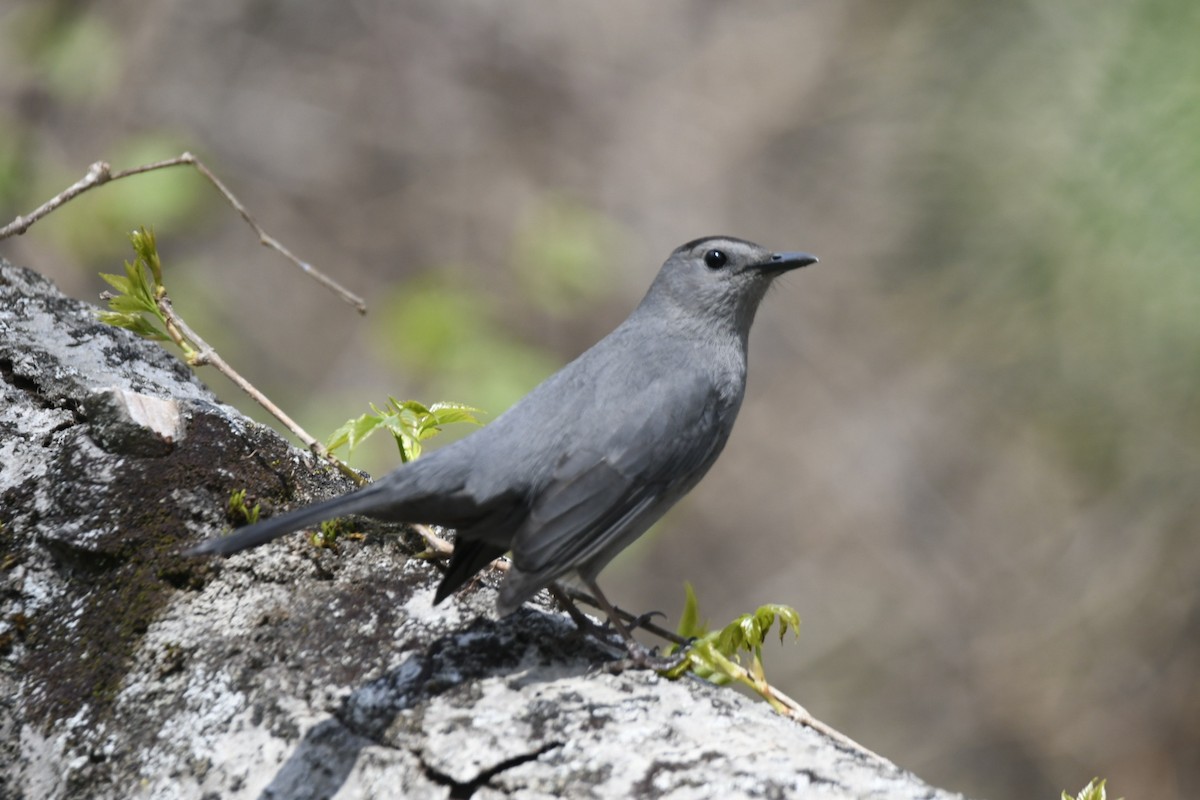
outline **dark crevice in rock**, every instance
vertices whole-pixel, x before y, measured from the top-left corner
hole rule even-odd
[[[50,431],[50,435],[72,425],[84,421],[79,402],[72,398],[62,398],[57,402],[48,397],[40,384],[32,378],[17,372],[13,361],[9,358],[0,358],[0,378],[7,384],[29,396],[37,407],[47,409],[60,408],[71,412],[74,417],[74,422],[61,423]]]
[[[563,746],[563,742],[549,742],[536,750],[510,758],[482,772],[472,780],[466,783],[457,781],[421,760],[422,767],[429,780],[439,785],[448,787],[450,800],[467,800],[473,796],[477,790],[489,784],[491,780],[501,773],[521,765],[535,760],[545,753]],[[414,753],[419,759],[421,753]]]
[[[53,438],[56,434],[73,427],[83,421],[76,415],[75,419],[68,421],[64,421],[50,428],[42,439],[41,443],[43,447],[51,447],[53,443]]]
[[[8,384],[35,398],[41,398],[38,385],[32,380],[25,376],[17,374],[14,370],[14,365],[11,359],[0,358],[0,377]],[[40,400],[40,404],[50,405]]]
[[[811,785],[816,786],[837,787],[842,790],[847,788],[831,777],[829,773],[824,773],[811,769],[803,768],[798,770],[798,774],[805,776]]]

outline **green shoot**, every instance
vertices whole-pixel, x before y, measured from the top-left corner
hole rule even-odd
[[[685,605],[676,633],[684,639],[697,639],[704,636],[708,633],[708,624],[699,622],[698,601],[693,588],[690,582],[685,582]]]
[[[147,339],[162,341],[176,341],[184,351],[185,358],[192,359],[194,352],[187,343],[169,335],[170,324],[160,306],[160,302],[167,295],[162,276],[161,261],[157,251],[154,233],[143,227],[129,235],[135,254],[134,262],[124,262],[125,276],[102,273],[101,277],[116,291],[102,295],[108,300],[109,311],[100,313],[99,317],[102,322],[129,330]]]
[[[261,504],[256,504],[251,508],[246,505],[246,489],[232,491],[228,504],[229,514],[234,517],[244,520],[248,524],[253,524],[258,521],[261,508]]]
[[[687,585],[685,607],[677,633],[685,638],[694,640],[684,653],[684,661],[665,674],[670,678],[677,678],[688,672],[720,685],[736,681],[753,690],[783,713],[784,707],[767,681],[763,664],[762,646],[772,628],[777,627],[781,643],[790,627],[798,637],[800,620],[796,611],[788,606],[773,604],[763,605],[753,613],[742,615],[718,631],[708,632],[706,625],[699,623],[698,603],[691,586]]]
[[[314,547],[321,548],[336,548],[338,538],[343,534],[344,523],[339,519],[323,521],[319,526],[319,530],[314,532],[310,538],[310,542]]]
[[[371,408],[373,412],[348,421],[335,431],[329,438],[326,445],[330,452],[347,445],[350,455],[356,446],[381,427],[392,434],[399,449],[402,463],[407,463],[419,457],[422,450],[422,442],[439,433],[444,425],[463,422],[477,425],[481,424],[474,415],[480,413],[479,409],[456,403],[436,403],[429,407],[415,401],[399,401],[389,396],[389,401],[382,409],[372,403]]]
[[[1062,791],[1061,800],[1106,800],[1106,790],[1105,788],[1106,780],[1097,778],[1093,778],[1076,796],[1071,796],[1066,791]]]

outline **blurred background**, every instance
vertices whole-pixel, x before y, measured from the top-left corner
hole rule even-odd
[[[726,454],[694,494],[605,573],[606,592],[627,608],[679,614],[686,579],[714,625],[768,601],[795,605],[804,621],[799,642],[767,652],[769,675],[819,717],[929,781],[979,797],[1055,798],[1102,774],[1116,797],[1194,798],[1200,741],[1200,222],[1200,5],[1188,0],[1030,0],[1008,3],[937,0],[726,3],[616,0],[588,4],[255,0],[222,3],[7,0],[0,9],[0,225],[31,210],[103,159],[120,169],[189,150],[200,156],[286,246],[371,300],[363,318],[267,249],[196,173],[181,168],[96,189],[0,247],[0,255],[49,275],[70,294],[93,301],[130,252],[124,232],[142,224],[156,229],[175,306],[233,363],[319,437],[388,397],[468,402],[493,416],[624,318],[672,248],[693,237],[720,232],[819,254],[822,264],[786,277],[765,302],[752,337],[749,393]],[[355,463],[378,473],[398,463],[393,445],[359,450]],[[229,401],[247,408],[229,384],[201,373]]]

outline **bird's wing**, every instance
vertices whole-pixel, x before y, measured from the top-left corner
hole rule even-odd
[[[613,418],[602,439],[579,441],[561,455],[549,479],[535,495],[528,518],[514,537],[512,548],[520,572],[553,577],[604,554],[607,548],[624,546],[623,533],[640,534],[705,473],[723,446],[731,425],[722,423],[722,400],[706,378],[698,373],[690,385],[681,385],[677,374],[671,382],[652,381],[621,407],[612,409]]]

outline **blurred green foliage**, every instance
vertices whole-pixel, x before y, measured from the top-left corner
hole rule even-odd
[[[90,107],[111,105],[116,113],[122,104],[118,93],[125,64],[120,34],[85,4],[62,2],[24,3],[5,13],[0,31],[0,69],[7,70],[20,102],[0,109],[0,203],[6,218],[31,211],[83,177],[92,160],[104,159],[118,170],[176,156],[186,149],[187,136],[147,127],[114,143],[83,139],[81,149],[88,153],[89,162],[66,158],[60,142],[45,142],[35,133],[44,116],[60,118],[68,125]],[[200,178],[182,168],[139,176],[109,184],[68,203],[30,229],[27,235],[50,250],[62,250],[73,260],[93,265],[117,259],[124,245],[112,232],[129,230],[148,221],[165,235],[196,226],[200,212],[217,198]]]
[[[120,38],[100,16],[87,12],[87,4],[64,2],[45,2],[21,5],[6,20],[8,33],[2,41],[41,76],[44,88],[58,100],[70,102],[97,101],[115,90],[122,65],[119,44]]]
[[[546,348],[520,341],[494,317],[485,297],[469,286],[453,287],[449,278],[436,271],[424,277],[395,287],[391,294],[375,300],[376,311],[369,319],[376,329],[377,355],[395,364],[399,375],[417,373],[427,379],[436,376],[437,396],[467,398],[473,406],[491,409],[507,408],[556,367],[556,361]]]
[[[930,340],[930,346],[956,353],[1007,413],[1017,408],[1058,448],[1066,464],[1099,492],[1119,481],[1133,449],[1144,443],[1149,422],[1200,447],[1200,273],[1195,258],[1200,248],[1200,135],[1200,49],[1185,31],[1200,31],[1200,5],[1176,0],[1153,0],[1144,3],[1077,5],[1077,15],[1042,4],[994,7],[985,26],[973,4],[960,7],[962,39],[939,43],[947,87],[932,104],[923,179],[941,191],[923,191],[923,220],[910,239],[928,272],[913,288],[940,301],[942,315],[963,335],[958,341]]]
[[[81,262],[92,263],[117,257],[121,243],[112,231],[128,231],[145,221],[151,221],[156,231],[166,236],[194,230],[201,221],[201,212],[217,203],[220,199],[203,178],[189,168],[172,168],[135,176],[104,185],[61,207],[30,230],[31,235],[65,249]],[[115,145],[105,157],[116,171],[176,156],[186,149],[179,140],[165,134],[147,134],[132,137]],[[35,182],[38,190],[24,202],[27,211],[82,178],[88,164],[55,164],[47,166]]]
[[[455,278],[461,271],[442,265],[431,268],[424,276],[395,287],[391,295],[375,301],[378,312],[372,316],[381,357],[395,363],[400,374],[417,374],[436,383],[434,395],[469,399],[472,405],[500,413],[561,365],[562,359],[548,344],[529,342],[514,334],[510,323],[499,317],[497,298],[488,296],[476,285],[464,284]],[[606,262],[619,247],[620,231],[614,222],[579,204],[552,197],[536,207],[516,233],[509,264],[519,279],[521,305],[535,305],[557,317],[581,313],[611,294],[611,268]]]
[[[0,111],[0,210],[18,206],[19,201],[22,196],[23,175],[27,168],[22,159],[21,132],[15,120],[7,119]],[[4,218],[3,223],[7,224],[8,220]]]
[[[528,299],[543,311],[561,316],[578,312],[583,305],[606,295],[613,276],[610,262],[614,254],[626,251],[618,226],[597,212],[567,198],[550,197],[535,206],[516,233],[512,260],[513,268]]]

